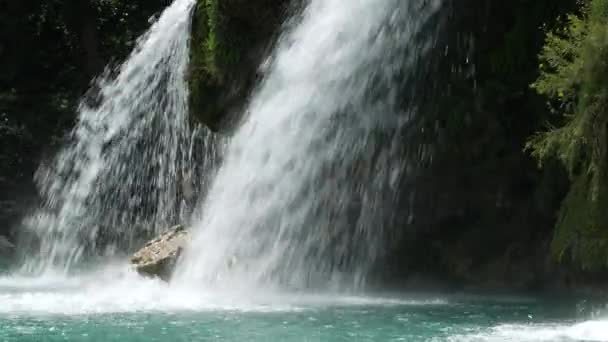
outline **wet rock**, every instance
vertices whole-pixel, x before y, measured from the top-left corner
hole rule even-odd
[[[15,246],[6,237],[2,236],[0,236],[0,256],[5,256],[12,255],[15,249]]]
[[[149,277],[157,277],[165,281],[169,281],[173,273],[175,265],[179,258],[183,249],[189,243],[190,239],[189,233],[184,226],[180,225],[170,229],[155,239],[150,241],[141,249],[132,256],[130,260],[139,274]]]
[[[268,54],[268,49],[272,46],[285,18],[289,16],[289,6],[302,1],[274,0],[222,0],[220,6],[209,6],[210,0],[197,0],[196,10],[193,16],[190,64],[188,77],[190,89],[190,111],[194,119],[215,131],[230,131],[239,120],[238,113],[242,112],[249,94],[261,76],[260,66]]]

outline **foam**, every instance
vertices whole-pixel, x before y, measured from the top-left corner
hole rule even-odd
[[[414,300],[329,293],[297,293],[279,292],[267,289],[227,290],[209,289],[169,285],[159,280],[142,278],[125,265],[113,265],[85,274],[70,277],[50,274],[37,278],[31,278],[15,276],[0,278],[0,315],[25,316],[50,314],[73,315],[149,312],[218,311],[274,312],[300,311],[332,306],[394,306],[417,305],[446,305],[447,301],[440,299],[418,299]]]

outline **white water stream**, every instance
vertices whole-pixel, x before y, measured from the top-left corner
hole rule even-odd
[[[179,270],[176,281],[223,288],[228,287],[285,286],[298,289],[315,287],[356,288],[364,283],[366,273],[377,257],[384,243],[386,223],[394,211],[398,185],[406,163],[403,157],[404,142],[399,133],[410,117],[398,109],[400,97],[399,77],[407,79],[409,63],[424,51],[405,51],[420,49],[412,42],[427,20],[439,7],[440,1],[348,0],[348,7],[343,0],[312,0],[298,22],[283,34],[274,53],[267,63],[266,75],[254,93],[244,121],[229,142],[224,162],[202,206],[201,217],[193,223],[194,240]]]
[[[24,252],[24,265],[22,272],[33,274],[48,272],[69,272],[86,260],[89,254],[115,254],[117,249],[129,249],[137,246],[137,238],[146,235],[152,236],[171,225],[184,220],[187,214],[183,198],[187,187],[195,187],[190,176],[193,166],[190,129],[187,104],[188,92],[185,75],[189,60],[189,38],[191,15],[195,0],[176,0],[139,40],[135,49],[126,62],[116,71],[108,72],[96,82],[99,93],[97,101],[83,101],[79,107],[78,123],[70,135],[70,140],[51,164],[41,168],[37,176],[43,202],[25,221],[22,229],[28,232],[18,249]]]

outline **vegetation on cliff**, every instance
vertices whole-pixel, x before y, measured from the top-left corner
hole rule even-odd
[[[533,85],[534,90],[548,97],[555,116],[551,120],[552,124],[548,130],[533,137],[527,146],[541,163],[550,158],[558,158],[567,170],[571,181],[571,187],[560,209],[552,249],[554,255],[561,261],[572,261],[589,271],[608,268],[608,86],[608,0],[591,0],[583,3],[581,13],[568,15],[562,27],[548,33],[545,45],[540,56],[541,75]]]
[[[257,78],[258,67],[277,33],[280,25],[285,18],[288,1],[282,0],[266,0],[254,2],[239,0],[197,0],[193,21],[191,55],[191,66],[188,74],[190,86],[190,103],[193,117],[213,130],[219,130],[223,126],[227,126],[245,102]]]
[[[575,0],[487,2],[475,0],[444,1],[444,7],[423,34],[435,36],[434,49],[419,62],[413,100],[404,104],[416,103],[419,113],[415,119],[416,125],[407,137],[409,146],[418,147],[422,144],[427,152],[423,154],[417,171],[407,181],[402,207],[413,214],[400,221],[402,236],[389,259],[394,261],[395,272],[433,274],[468,283],[509,286],[532,287],[542,286],[553,273],[553,265],[547,257],[557,210],[567,187],[567,179],[557,163],[548,162],[544,170],[537,169],[534,160],[523,150],[529,136],[541,128],[544,120],[549,114],[544,98],[528,87],[538,76],[537,56],[543,46],[545,34],[542,28],[552,29],[562,25],[557,18],[577,8]]]

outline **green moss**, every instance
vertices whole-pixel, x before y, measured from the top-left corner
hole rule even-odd
[[[223,48],[221,34],[221,21],[218,4],[218,0],[200,0],[197,4],[193,21],[192,44],[191,56],[192,60],[193,72],[197,72],[201,77],[204,73],[205,78],[221,79],[221,69],[218,63],[220,51]]]
[[[222,87],[226,81],[227,74],[230,69],[238,60],[238,53],[234,52],[226,36],[225,24],[226,19],[221,9],[219,0],[198,0],[193,21],[190,70],[189,78],[190,82],[190,101],[193,117],[212,127],[223,113],[218,103]]]
[[[253,57],[261,47],[268,43],[278,27],[276,19],[281,8],[276,0],[269,0],[259,3],[251,3],[234,0],[198,0],[193,20],[189,82],[190,82],[190,101],[193,117],[212,128],[216,128],[225,117],[226,113],[245,100],[260,61]]]
[[[593,180],[587,175],[579,175],[573,182],[571,189],[562,205],[555,235],[552,245],[552,254],[560,261],[575,261],[583,270],[596,270],[604,268],[608,265],[608,235],[606,211],[608,194],[605,185],[601,187],[599,192],[588,191],[593,187]]]
[[[217,77],[219,76],[219,69],[217,63],[218,58],[217,57],[220,43],[219,30],[219,17],[218,0],[206,0],[203,5],[206,7],[208,32],[204,45],[206,50],[206,59],[205,64],[208,68],[208,72]]]
[[[569,16],[564,28],[548,34],[545,46],[540,56],[541,77],[531,86],[549,99],[556,116],[556,124],[547,131],[535,135],[528,143],[527,147],[540,162],[550,158],[557,158],[568,169],[572,184],[569,192],[561,207],[553,245],[554,256],[563,261],[568,256],[585,270],[595,270],[608,268],[608,75],[608,0],[592,0],[585,2],[581,16]]]

